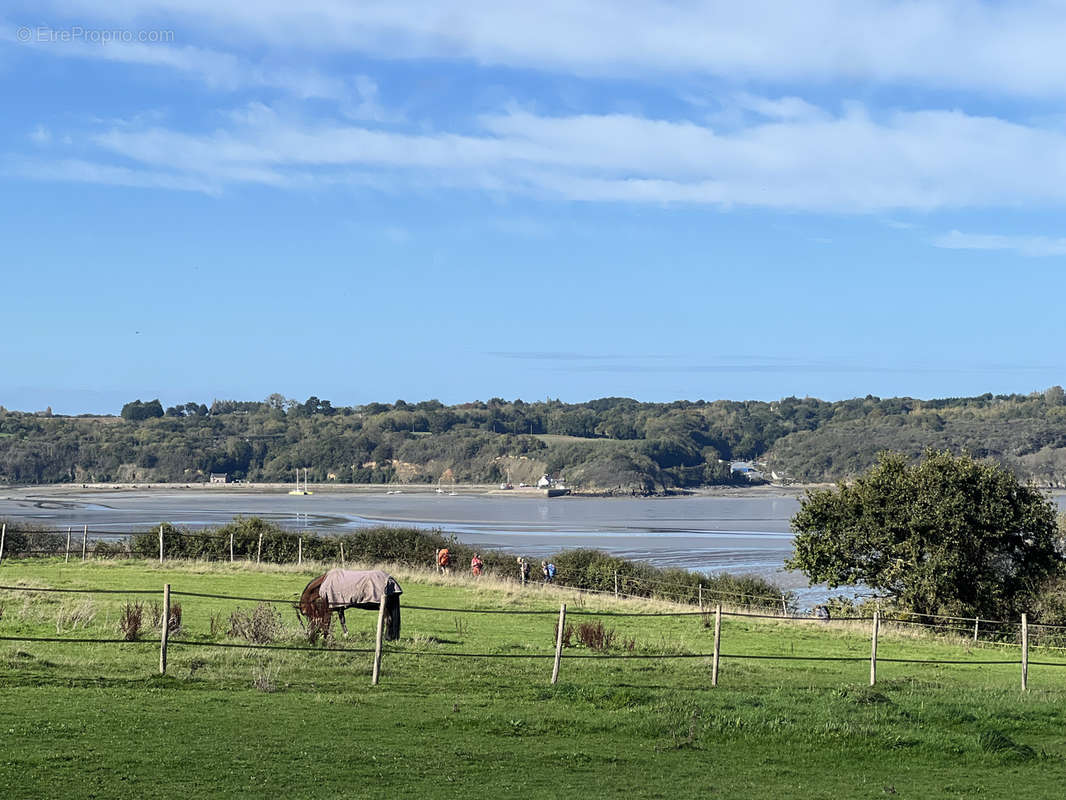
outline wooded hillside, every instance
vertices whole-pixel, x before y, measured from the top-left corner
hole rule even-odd
[[[533,483],[546,472],[579,489],[641,493],[738,481],[729,468],[732,460],[757,460],[760,466],[786,480],[817,482],[852,476],[871,466],[880,450],[890,449],[915,457],[929,447],[994,458],[1022,477],[1047,485],[1066,485],[1066,408],[1060,386],[1039,393],[930,400],[867,397],[831,403],[811,398],[786,398],[779,401],[642,403],[628,398],[605,398],[577,404],[499,399],[445,407],[437,400],[339,407],[313,396],[303,403],[275,395],[262,402],[216,401],[209,406],[193,402],[165,409],[156,401],[127,403],[121,417],[68,417],[0,410],[0,481],[15,483],[109,482],[202,482],[212,473],[226,473],[232,481],[280,482],[292,480],[296,467],[307,467],[311,482]]]

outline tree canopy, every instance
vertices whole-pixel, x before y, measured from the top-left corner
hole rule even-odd
[[[812,582],[825,582],[831,587],[860,583],[895,598],[902,606],[914,612],[993,617],[1024,612],[1044,580],[1063,565],[1057,549],[1056,507],[1032,486],[1023,485],[999,464],[929,450],[922,461],[912,466],[901,453],[882,453],[877,464],[850,484],[809,492],[791,523],[796,534],[794,555],[787,566],[803,571]]]

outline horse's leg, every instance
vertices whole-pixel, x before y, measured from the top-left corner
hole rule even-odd
[[[346,625],[344,609],[337,609],[337,612],[342,629],[345,637],[347,638],[349,634]]]

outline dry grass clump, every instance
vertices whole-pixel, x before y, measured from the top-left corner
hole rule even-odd
[[[134,641],[138,639],[141,633],[144,620],[144,608],[142,602],[132,603],[127,601],[124,605],[119,618],[119,629],[126,641]]]
[[[85,599],[70,605],[64,604],[58,609],[56,617],[56,633],[61,634],[67,631],[76,631],[79,627],[85,629],[93,622],[97,613],[97,608],[93,600]]]
[[[265,644],[273,642],[279,639],[283,632],[283,626],[281,614],[270,605],[265,603],[260,603],[249,613],[242,611],[239,607],[231,613],[229,621],[230,625],[228,636],[235,638],[241,638],[254,644]]]
[[[176,633],[181,630],[182,612],[181,604],[171,603],[168,618],[168,633]],[[163,622],[163,611],[162,604],[154,601],[151,605],[151,617],[153,627],[157,630],[161,630]]]
[[[596,651],[608,651],[615,635],[614,629],[606,629],[599,620],[592,622],[583,622],[578,625],[577,632],[579,641],[587,647]]]
[[[277,691],[277,680],[280,670],[280,668],[265,661],[260,661],[253,667],[253,687],[261,692],[270,693]]]

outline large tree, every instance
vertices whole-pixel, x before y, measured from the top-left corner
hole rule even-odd
[[[1056,507],[1032,486],[1021,485],[1013,475],[996,464],[929,450],[921,462],[911,466],[902,454],[882,453],[877,464],[852,483],[809,492],[791,523],[796,534],[794,555],[786,565],[804,572],[812,582],[825,582],[831,587],[861,583],[896,599],[902,606],[916,612],[992,617],[1011,616],[1026,610],[1040,584],[1063,563],[1056,549]]]

